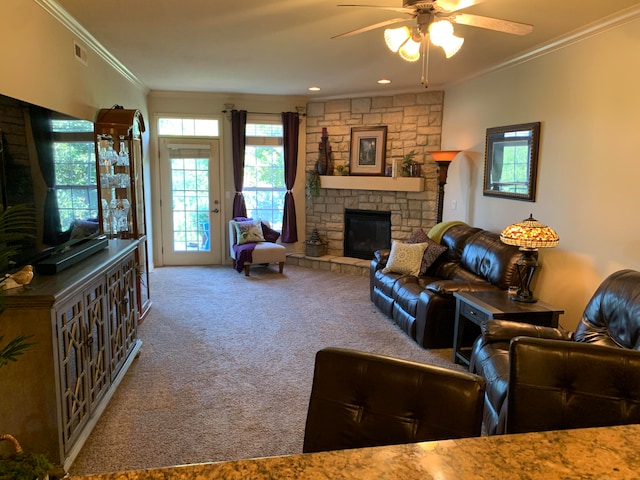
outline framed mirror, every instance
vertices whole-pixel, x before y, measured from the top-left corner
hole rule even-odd
[[[535,198],[538,153],[540,130],[540,122],[489,128],[487,128],[486,136],[484,180],[483,195],[508,198],[534,202]]]

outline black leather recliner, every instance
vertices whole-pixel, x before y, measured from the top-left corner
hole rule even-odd
[[[408,443],[423,441],[480,436],[484,396],[484,379],[470,373],[373,354],[337,348],[326,348],[317,353],[312,387],[305,430],[303,452],[312,452]]]
[[[513,433],[634,423],[640,423],[640,323],[640,271],[622,270],[612,274],[603,281],[587,305],[576,331],[571,334],[560,329],[536,326],[505,320],[489,320],[481,326],[481,335],[473,346],[470,371],[483,376],[487,382],[483,422],[487,434]]]

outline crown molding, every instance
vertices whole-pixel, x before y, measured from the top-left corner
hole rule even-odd
[[[42,8],[77,37],[118,73],[124,78],[138,88],[148,92],[149,88],[141,81],[124,65],[115,57],[90,33],[61,7],[55,0],[33,0]]]
[[[640,7],[634,6],[581,28],[568,33],[538,46],[506,61],[460,79],[450,85],[458,84],[498,71],[502,70],[527,62],[580,42],[620,26],[640,19]]]

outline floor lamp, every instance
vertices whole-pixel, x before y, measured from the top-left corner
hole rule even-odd
[[[438,192],[436,202],[436,224],[442,222],[443,213],[444,191],[444,187],[446,183],[449,165],[451,162],[457,155],[461,151],[432,151],[434,152],[429,152],[434,159],[437,167]]]

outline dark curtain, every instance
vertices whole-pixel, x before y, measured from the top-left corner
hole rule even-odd
[[[50,245],[56,245],[58,242],[58,236],[61,230],[61,226],[56,193],[55,188],[55,166],[51,117],[48,110],[33,105],[29,110],[32,130],[39,166],[44,180],[47,186],[47,192],[44,205],[43,243]]]
[[[298,241],[296,215],[294,199],[292,192],[296,177],[298,149],[299,119],[299,114],[294,112],[282,112],[283,136],[284,170],[285,183],[287,190],[284,201],[283,224],[281,239],[282,243],[293,243]]]
[[[232,126],[233,167],[234,179],[235,193],[233,205],[233,217],[246,217],[246,204],[242,193],[244,177],[244,165],[246,138],[246,131],[247,111],[243,110],[232,110],[231,114]]]

